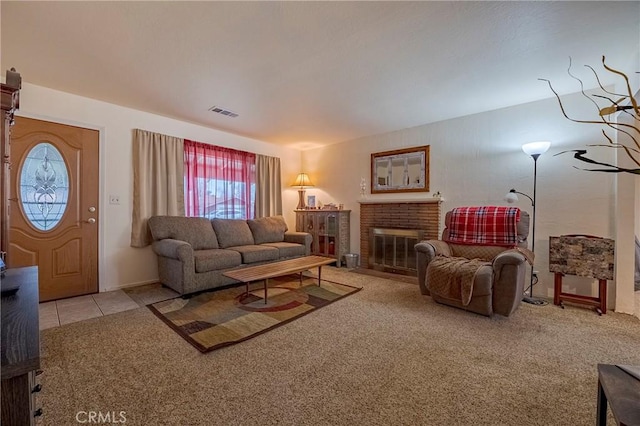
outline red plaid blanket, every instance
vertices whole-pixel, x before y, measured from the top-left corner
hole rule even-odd
[[[511,247],[515,247],[517,243],[517,230],[516,225],[520,217],[520,209],[515,207],[483,206],[481,207],[460,207],[452,209],[450,224],[448,225],[449,235],[448,242],[460,244],[493,245]]]

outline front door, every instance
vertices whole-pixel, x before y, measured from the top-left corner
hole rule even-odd
[[[39,271],[40,302],[98,292],[99,154],[99,131],[20,117],[16,117],[15,124],[11,132],[11,169],[9,249],[7,256],[7,267],[16,267],[38,265]]]

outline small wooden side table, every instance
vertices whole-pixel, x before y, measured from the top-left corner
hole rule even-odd
[[[563,301],[593,306],[599,315],[605,314],[607,310],[607,280],[613,280],[614,261],[615,240],[588,235],[573,235],[556,237],[549,237],[549,271],[554,273],[554,304],[563,307]],[[562,280],[564,275],[571,275],[598,279],[599,284],[597,297],[562,292]]]
[[[615,365],[605,364],[598,364],[597,368],[598,372],[598,389],[596,426],[605,426],[607,421],[607,406],[609,406],[618,425],[631,426],[640,426],[640,381]]]
[[[588,296],[562,292],[562,279],[565,274],[558,272],[554,272],[554,304],[563,307],[563,301],[589,305],[594,306],[599,315],[606,314],[607,308],[607,280],[603,279],[599,279],[598,297]]]

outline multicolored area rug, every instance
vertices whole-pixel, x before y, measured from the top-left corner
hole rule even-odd
[[[149,309],[186,340],[203,353],[241,342],[282,325],[358,291],[358,288],[323,280],[321,286],[317,286],[317,278],[305,277],[300,286],[297,274],[269,280],[267,303],[264,303],[264,289],[262,280],[251,284],[249,294],[245,294],[245,285],[203,293],[188,299],[177,298],[148,305]]]

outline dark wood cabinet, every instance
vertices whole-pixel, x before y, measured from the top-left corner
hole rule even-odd
[[[300,209],[296,211],[296,231],[310,233],[313,237],[311,249],[311,254],[336,258],[336,266],[340,267],[344,260],[343,258],[345,254],[349,253],[350,247],[350,210],[311,210]]]
[[[14,113],[19,108],[19,94],[21,86],[21,79],[20,74],[13,69],[7,70],[5,82],[0,84],[0,108],[3,116],[0,122],[0,159],[1,163],[0,180],[0,257],[6,261],[5,256],[9,246],[9,219],[10,169],[11,165],[10,148],[10,128],[13,123]]]
[[[20,284],[18,290],[12,294],[1,296],[1,390],[0,403],[2,425],[13,426],[34,425],[36,417],[42,414],[41,410],[36,407],[35,398],[41,387],[36,384],[36,372],[40,367],[39,320],[38,291],[38,267],[31,267],[8,269],[0,284],[4,288],[16,284]]]

